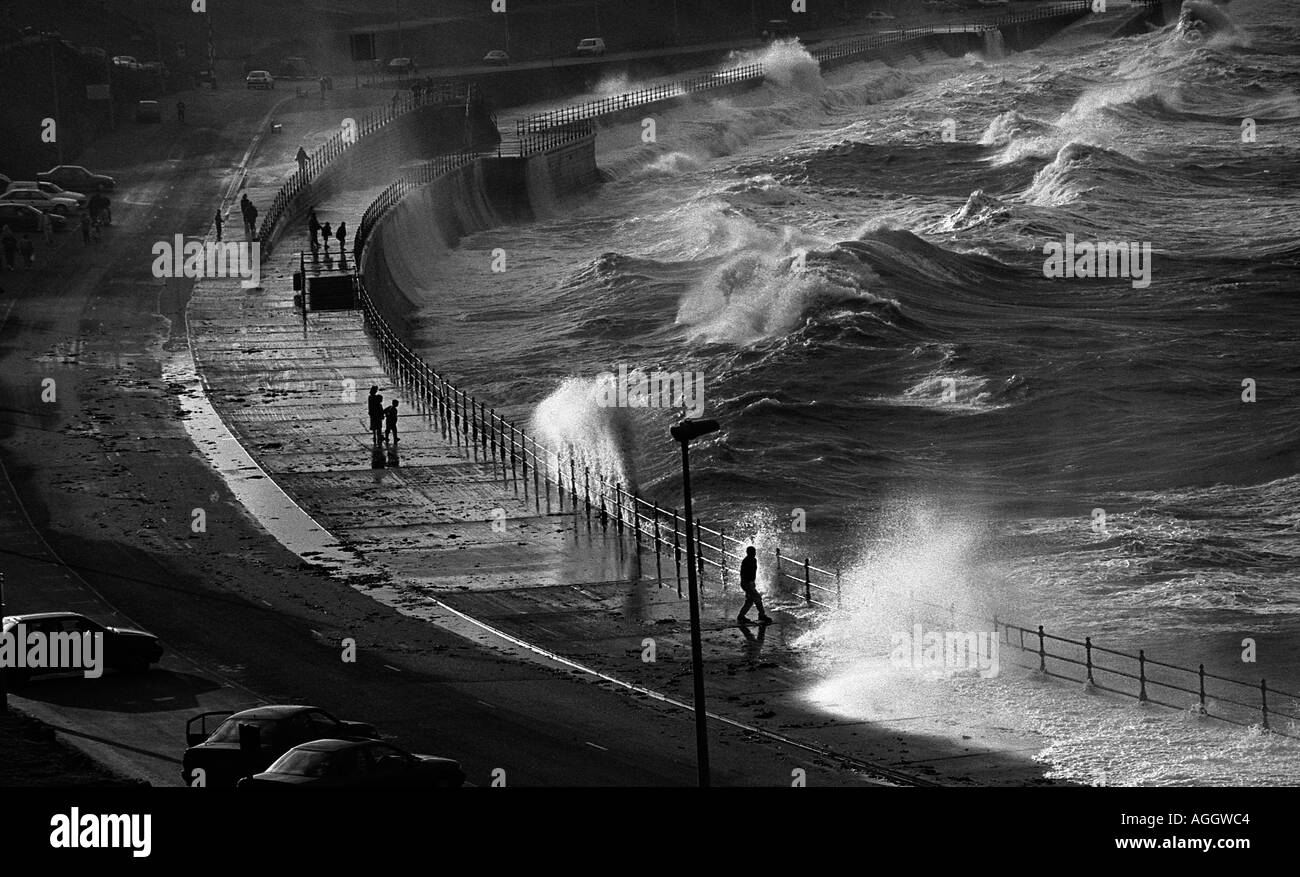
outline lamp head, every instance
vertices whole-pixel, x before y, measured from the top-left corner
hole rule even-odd
[[[720,426],[717,420],[693,419],[685,419],[669,429],[673,439],[683,443],[687,443],[702,436],[719,430]]]

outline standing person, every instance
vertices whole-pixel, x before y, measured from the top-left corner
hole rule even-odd
[[[314,259],[317,255],[319,244],[318,238],[321,228],[314,209],[312,209],[309,214],[308,224],[310,239],[310,246]]]
[[[383,396],[378,394],[378,386],[371,386],[368,401],[368,412],[373,441],[376,446],[380,444],[384,408],[383,403]]]
[[[258,210],[250,200],[249,205],[248,236],[249,241],[256,237],[256,227]]]
[[[398,407],[398,400],[394,399],[390,405],[383,410],[385,426],[384,437],[384,443],[387,444],[389,433],[393,438],[394,445],[398,442],[397,429]]]
[[[751,623],[747,616],[750,606],[756,606],[759,613],[758,620],[760,624],[772,623],[772,619],[766,615],[761,597],[756,586],[757,565],[755,548],[751,546],[747,548],[746,557],[742,560],[740,568],[740,585],[747,597],[737,618],[737,622],[741,624],[747,624]]]
[[[185,104],[182,100],[177,102],[176,109],[178,121],[181,123],[185,123]]]
[[[51,244],[53,239],[53,224],[48,214],[42,212],[40,226],[44,244]]]
[[[223,227],[223,219],[219,208],[215,213],[214,217],[216,232],[216,239],[219,243],[222,241]]]
[[[295,158],[298,164],[301,173],[305,174],[306,166],[308,162],[309,158],[304,148],[300,145]]]
[[[10,270],[14,270],[14,265],[18,247],[16,238],[10,226],[6,224],[0,232],[0,248],[3,252],[4,260],[6,267]]]
[[[19,245],[19,250],[23,259],[25,269],[31,269],[34,261],[34,246],[28,235],[24,234]]]
[[[330,258],[330,240],[332,235],[331,226],[327,221],[321,227],[322,234],[325,251],[325,255],[327,262]]]
[[[346,263],[345,245],[347,234],[346,227],[346,223],[341,221],[338,226],[335,232],[335,236],[339,243],[340,259]]]
[[[91,238],[91,219],[88,212],[83,212],[80,219],[80,227],[84,245],[89,245]]]

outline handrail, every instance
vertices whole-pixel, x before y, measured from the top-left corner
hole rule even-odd
[[[429,88],[411,92],[363,115],[354,127],[336,132],[312,152],[307,161],[284,181],[264,214],[256,234],[263,260],[269,257],[275,227],[294,198],[301,192],[336,158],[361,139],[379,130],[399,117],[417,108],[475,99],[476,91],[471,84],[448,83],[436,88]]]

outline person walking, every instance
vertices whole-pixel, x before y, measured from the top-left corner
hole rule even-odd
[[[747,548],[746,556],[742,561],[740,567],[740,585],[747,597],[737,618],[737,622],[741,624],[751,624],[746,614],[752,606],[756,606],[759,613],[758,622],[763,625],[773,621],[765,612],[761,596],[757,589],[756,583],[757,565],[755,548],[751,546]]]
[[[373,440],[376,447],[380,444],[384,413],[383,396],[378,393],[378,386],[371,386],[368,401],[368,413]]]
[[[216,233],[216,239],[219,243],[222,241],[223,227],[223,219],[219,208],[215,213],[214,218]]]
[[[34,246],[28,235],[24,234],[19,245],[19,250],[22,256],[24,264],[24,268],[28,270],[31,269],[34,261]]]
[[[40,228],[44,244],[51,244],[53,240],[53,232],[52,221],[47,213],[41,212]]]
[[[80,228],[84,245],[89,245],[91,238],[91,225],[92,221],[88,212],[83,212],[80,218]]]
[[[310,238],[310,246],[314,260],[318,252],[319,244],[318,239],[321,227],[314,209],[312,209],[309,214],[308,226]]]
[[[184,101],[178,101],[176,107],[178,121],[183,124],[185,121],[185,111],[186,109]]]
[[[300,145],[295,158],[298,164],[301,173],[305,175],[307,162],[308,164],[309,157],[304,148]]]
[[[325,257],[328,262],[330,259],[330,242],[332,234],[331,225],[327,222],[321,226],[322,235],[325,251]]]
[[[18,248],[17,239],[10,226],[6,224],[0,232],[0,249],[3,253],[4,261],[5,265],[8,270],[14,270],[15,260]]]
[[[397,429],[398,407],[398,400],[394,399],[390,405],[383,409],[385,427],[383,439],[386,445],[388,442],[388,437],[391,433],[394,445],[398,442]]]

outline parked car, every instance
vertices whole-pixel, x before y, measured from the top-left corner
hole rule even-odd
[[[509,65],[510,61],[508,54],[502,50],[491,50],[482,59],[483,64],[502,66]]]
[[[578,56],[603,56],[606,52],[606,45],[603,38],[583,38],[578,44],[575,50],[574,54]]]
[[[50,195],[35,188],[18,188],[10,187],[0,196],[0,200],[12,203],[23,203],[36,208],[46,213],[54,214],[66,217],[77,211],[78,207],[77,202],[73,199],[60,198]]]
[[[387,73],[400,75],[413,74],[417,73],[417,67],[413,59],[406,57],[394,57],[385,66]]]
[[[268,70],[252,70],[246,76],[246,87],[249,89],[258,89],[273,90],[275,87],[274,79]]]
[[[150,666],[160,660],[164,649],[155,635],[136,629],[105,626],[79,613],[71,612],[49,612],[3,617],[3,634],[17,636],[12,631],[21,623],[29,634],[102,634],[104,665],[120,672],[135,673],[146,672]],[[5,668],[6,678],[17,685],[25,682],[30,676],[69,672],[68,668],[24,668]],[[7,223],[6,219],[0,214],[0,224]]]
[[[73,203],[77,209],[83,209],[87,206],[88,200],[87,196],[79,192],[70,191],[66,190],[54,183],[38,181],[12,181],[0,189],[0,193],[13,189],[36,189],[55,199],[67,200]],[[0,194],[0,199],[4,198],[4,194]]]
[[[85,192],[94,191],[112,190],[116,188],[116,182],[113,177],[105,175],[92,173],[82,166],[60,165],[48,171],[37,174],[37,181],[52,182],[63,187]]]
[[[41,231],[42,217],[48,216],[55,231],[60,231],[64,229],[67,221],[63,216],[55,214],[44,214],[38,209],[27,204],[19,202],[11,202],[0,200],[0,227],[7,225],[15,232],[21,232],[26,231],[37,232]]]
[[[281,756],[265,771],[240,780],[236,786],[241,789],[274,786],[304,786],[326,788],[459,788],[466,778],[459,762],[452,759],[410,753],[387,742],[359,739],[321,739],[293,747]]]
[[[182,777],[187,786],[196,782],[195,770],[203,770],[203,784],[207,787],[233,787],[239,779],[264,771],[273,761],[295,746],[318,739],[363,738],[374,739],[379,736],[372,724],[339,720],[322,709],[301,705],[272,705],[259,707],[232,714],[221,712],[203,713],[187,721],[187,747],[182,760]],[[206,733],[208,718],[226,717],[211,735]]]

